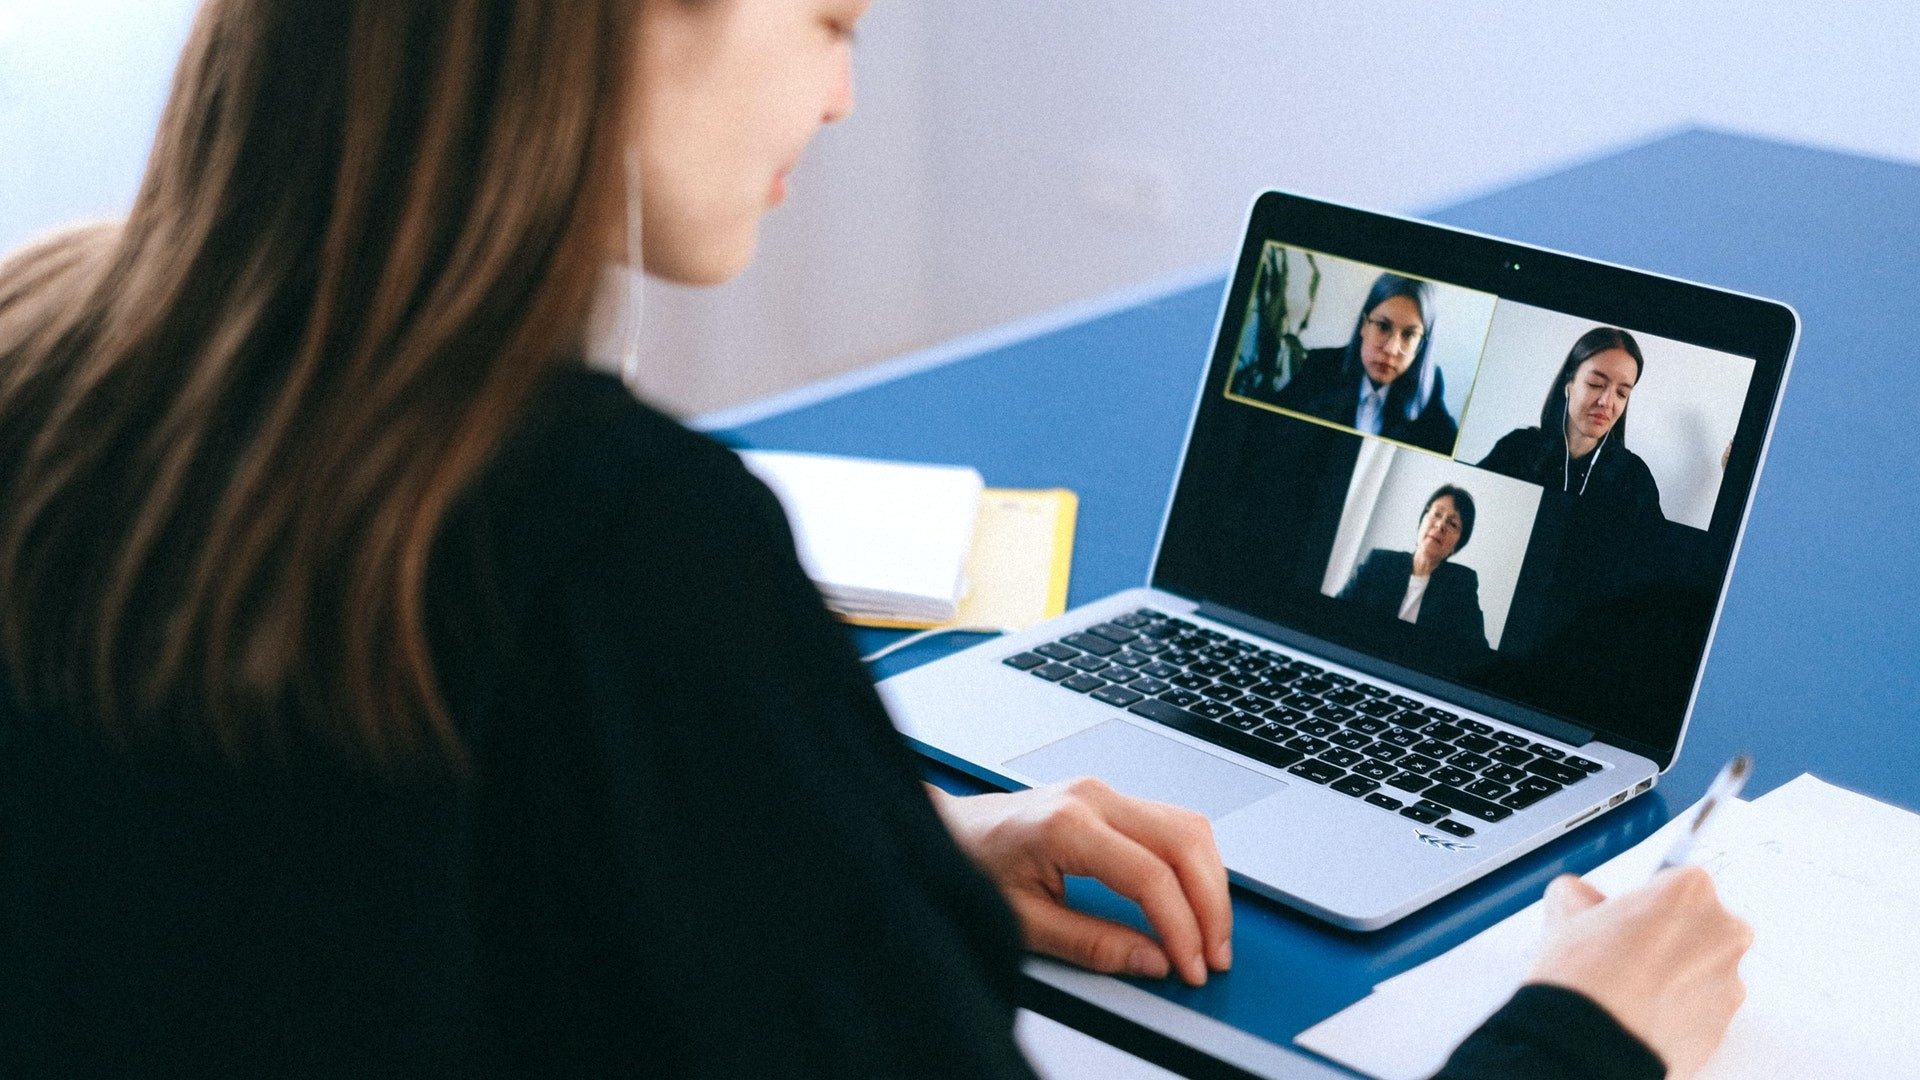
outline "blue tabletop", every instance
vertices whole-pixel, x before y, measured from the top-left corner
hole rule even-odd
[[[1701,794],[1717,768],[1739,749],[1755,755],[1754,795],[1806,772],[1909,808],[1920,807],[1920,759],[1911,740],[1920,728],[1920,574],[1907,550],[1920,535],[1920,473],[1898,435],[1911,283],[1920,279],[1920,169],[1707,131],[1688,131],[1428,215],[1437,221],[1788,301],[1802,314],[1803,336],[1689,733],[1678,762],[1655,791],[1380,933],[1341,932],[1254,896],[1236,892],[1236,969],[1197,991],[1166,982],[1136,985],[1277,1045],[1365,995],[1375,983],[1446,949],[1531,901],[1556,872],[1588,870],[1643,837]],[[737,444],[975,465],[995,487],[1072,487],[1082,496],[1070,604],[1143,583],[1225,283],[1217,277],[1012,341],[999,340],[960,359],[723,430]],[[961,638],[926,642],[876,666],[877,677],[923,663],[970,642]],[[1071,892],[1079,905],[1141,923],[1130,903],[1084,882]],[[861,646],[874,648],[894,635],[861,631]]]

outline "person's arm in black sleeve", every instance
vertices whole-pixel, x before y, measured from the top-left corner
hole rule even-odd
[[[607,484],[601,523],[557,596],[606,783],[616,868],[646,1034],[672,1044],[650,1059],[699,1076],[1030,1076],[1010,1033],[1019,937],[1000,897],[959,852],[941,825],[842,628],[831,620],[800,568],[776,501],[728,452],[702,438],[656,427],[613,453],[603,476],[641,478]]]
[[[1628,1032],[1603,1009],[1581,993],[1555,986],[1531,984],[1524,986],[1457,1049],[1433,1080],[1659,1080],[1667,1074],[1664,1065],[1641,1041]]]

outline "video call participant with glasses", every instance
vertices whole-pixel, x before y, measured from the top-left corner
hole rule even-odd
[[[582,364],[594,291],[610,259],[686,285],[737,276],[811,136],[851,108],[850,41],[865,0],[210,0],[189,41],[142,188],[127,218],[49,237],[0,266],[0,1069],[9,1080],[111,1076],[1009,1077],[1031,1075],[1011,1035],[1021,944],[1102,970],[1199,982],[1229,966],[1227,880],[1204,820],[1090,783],[962,799],[926,791],[848,639],[802,571],[777,501],[729,454]],[[1722,1036],[1737,1000],[1744,932],[1696,869],[1611,900],[1562,882],[1534,983],[1459,1052],[1448,1077],[1686,1076]],[[1067,878],[1095,876],[1138,901],[1157,937],[1065,906]]]
[[[1451,453],[1458,433],[1456,421],[1445,408],[1443,374],[1430,358],[1435,319],[1434,287],[1428,282],[1383,272],[1371,286],[1347,345],[1308,351],[1301,370],[1277,395],[1274,404],[1370,434],[1445,454]]]

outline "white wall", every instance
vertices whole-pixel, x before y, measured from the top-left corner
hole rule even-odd
[[[1362,448],[1322,585],[1322,593],[1336,596],[1368,553],[1376,549],[1411,551],[1425,504],[1437,488],[1449,484],[1465,489],[1475,502],[1476,519],[1472,536],[1450,561],[1474,570],[1479,580],[1478,591],[1489,647],[1499,647],[1543,489],[1510,478],[1461,465],[1432,455],[1397,448],[1370,438]]]
[[[1626,445],[1645,461],[1659,488],[1662,511],[1668,519],[1702,529],[1708,529],[1723,477],[1722,456],[1733,438],[1754,368],[1753,361],[1634,331],[1646,365],[1629,401]],[[1459,461],[1480,462],[1499,439],[1516,428],[1538,427],[1541,407],[1572,344],[1596,323],[1520,304],[1503,302],[1498,307],[1456,450]]]
[[[1394,210],[1426,209],[1683,125],[1702,123],[1920,162],[1920,80],[1908,77],[1920,10],[1911,0],[1858,0],[1821,5],[1710,1],[1572,0],[1548,4],[1390,0],[1118,0],[1103,4],[1036,4],[1023,0],[891,0],[877,4],[860,37],[859,107],[794,176],[790,203],[770,221],[762,261],[737,284],[702,295],[658,288],[649,299],[650,364],[659,397],[685,410],[710,408],[1080,298],[1231,258],[1251,193],[1268,185]],[[186,0],[0,0],[0,248],[67,217],[115,211],[129,199],[191,3]]]

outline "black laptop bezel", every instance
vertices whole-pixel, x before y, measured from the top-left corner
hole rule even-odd
[[[1269,190],[1256,198],[1224,303],[1190,426],[1181,467],[1162,527],[1150,580],[1151,587],[1195,600],[1216,615],[1302,648],[1318,647],[1349,665],[1522,726],[1564,738],[1567,732],[1590,730],[1605,741],[1669,767],[1684,736],[1726,592],[1798,335],[1799,317],[1783,303],[1439,225]],[[1222,393],[1239,347],[1239,332],[1262,249],[1271,241],[1496,295],[1500,298],[1751,359],[1755,364],[1708,535],[1717,553],[1719,588],[1682,713],[1641,724],[1669,731],[1651,742],[1627,736],[1600,719],[1551,713],[1489,687],[1475,686],[1387,658],[1343,635],[1324,615],[1298,619],[1270,610],[1252,614],[1199,571],[1206,528],[1195,492],[1209,463],[1194,460],[1195,439],[1228,410],[1245,408]]]

